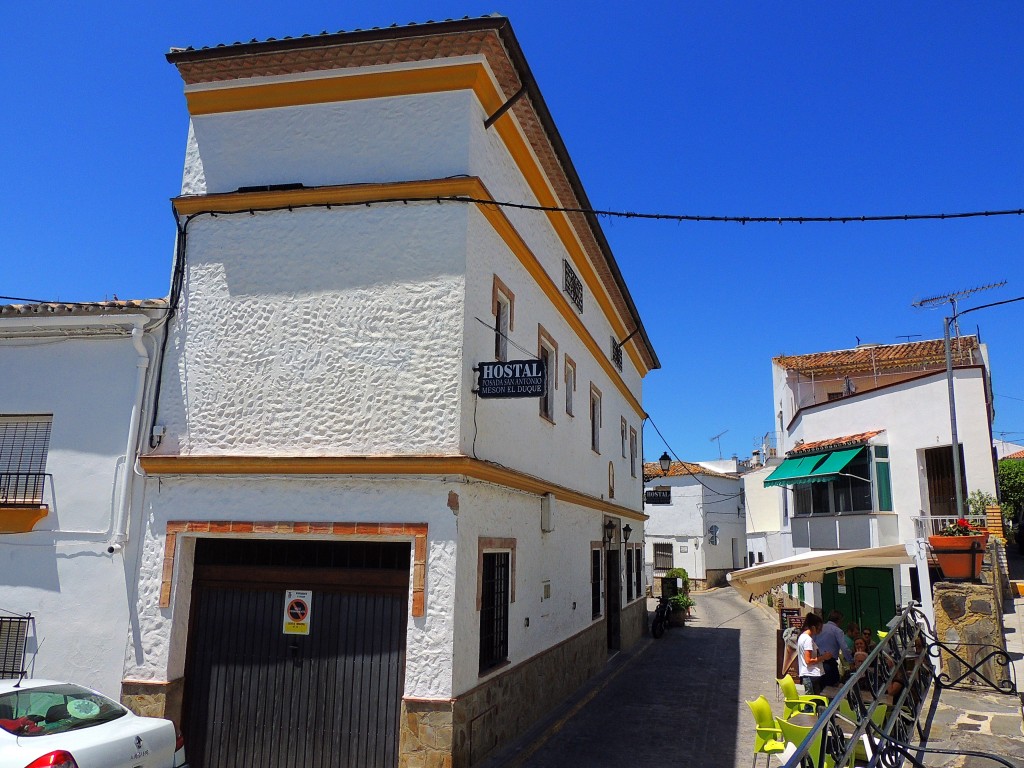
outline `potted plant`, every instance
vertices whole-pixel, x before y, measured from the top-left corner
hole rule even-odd
[[[989,536],[988,530],[971,523],[964,518],[960,518],[943,527],[937,535],[929,536],[929,543],[937,559],[944,576],[950,579],[975,579],[980,575],[983,555]]]
[[[679,593],[669,599],[671,607],[670,623],[674,626],[685,626],[685,619],[689,617],[690,609],[694,606],[695,602],[689,594]]]

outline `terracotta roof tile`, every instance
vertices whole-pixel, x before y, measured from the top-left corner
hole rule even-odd
[[[1004,459],[1024,460],[1024,450],[1019,451],[1002,457]]]
[[[829,438],[808,443],[806,442],[787,452],[787,456],[795,456],[828,450],[832,450],[866,444],[871,439],[885,431],[886,430],[875,430],[841,437]]]
[[[781,368],[806,374],[847,373],[896,370],[927,367],[944,366],[945,360],[944,343],[942,338],[901,344],[861,346],[854,349],[788,356],[777,356],[772,361]],[[981,361],[974,353],[979,347],[977,336],[963,336],[952,339],[952,357],[955,365],[968,365]]]
[[[698,464],[690,462],[675,461],[671,463],[668,474],[664,474],[658,462],[648,462],[643,464],[643,472],[645,480],[652,482],[665,477],[678,477],[697,474],[713,477],[734,478],[735,476],[711,470]]]
[[[160,310],[169,308],[167,299],[149,299],[147,300],[119,300],[95,302],[49,302],[0,305],[0,317],[22,317],[35,315],[54,316],[73,316],[115,314],[129,314],[144,310]]]

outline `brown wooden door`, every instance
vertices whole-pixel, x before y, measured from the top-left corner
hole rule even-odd
[[[185,688],[184,732],[191,768],[312,768],[397,766],[399,713],[403,689],[408,580],[408,570],[280,567],[197,566],[194,582]],[[312,590],[308,635],[284,634],[285,591]]]

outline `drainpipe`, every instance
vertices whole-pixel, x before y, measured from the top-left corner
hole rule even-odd
[[[136,322],[131,334],[132,342],[139,356],[136,362],[137,368],[136,392],[130,418],[129,431],[122,474],[123,478],[119,505],[111,539],[107,551],[113,553],[121,550],[128,537],[128,513],[133,488],[134,466],[147,373],[150,361],[148,353],[142,340],[144,333],[141,320]]]

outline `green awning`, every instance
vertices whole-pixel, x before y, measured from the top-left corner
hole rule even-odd
[[[795,484],[800,481],[794,478],[803,478],[810,475],[814,467],[822,457],[821,455],[808,456],[785,459],[764,481],[765,487]]]
[[[835,451],[830,453],[785,459],[764,482],[765,487],[788,485],[796,485],[830,481],[836,478],[865,447],[861,446],[853,448]]]

